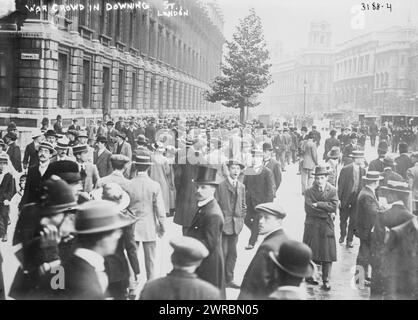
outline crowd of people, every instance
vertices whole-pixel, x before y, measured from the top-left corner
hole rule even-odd
[[[418,299],[417,222],[415,204],[418,200],[418,154],[411,153],[413,141],[398,143],[399,156],[395,158],[389,153],[389,146],[395,142],[386,135],[387,124],[381,126],[376,159],[367,164],[364,153],[367,136],[371,133],[347,127],[338,135],[335,129],[325,141],[316,125],[298,127],[285,121],[266,128],[257,120],[240,123],[234,116],[212,116],[120,118],[115,122],[109,117],[80,126],[77,119],[66,129],[59,115],[51,128],[48,119],[32,135],[32,142],[23,149],[17,144],[19,128],[10,122],[0,141],[0,238],[16,247],[19,266],[7,296],[17,299],[133,299],[133,284],[138,282],[140,271],[138,250],[142,247],[147,282],[139,294],[141,299],[226,299],[226,288],[240,289],[239,299],[306,299],[301,282],[316,286],[322,280],[321,290],[330,291],[332,263],[338,260],[334,224],[337,214],[340,222],[340,244],[352,249],[355,235],[361,240],[357,260],[357,272],[364,275],[363,283],[371,287],[371,299]],[[298,167],[306,217],[302,242],[291,240],[282,227],[286,214],[277,196],[283,187],[282,174],[291,164]],[[157,278],[157,241],[167,233],[167,223],[170,218],[182,228],[183,236],[171,238],[173,270],[165,277]],[[245,250],[257,250],[240,284],[233,276],[238,255],[236,243],[245,225],[251,231]],[[6,298],[0,267],[0,298]],[[317,154],[322,141],[325,147],[322,157]],[[65,278],[56,276],[65,271]]]

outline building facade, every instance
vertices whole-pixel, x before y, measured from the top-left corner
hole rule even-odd
[[[53,1],[37,0],[17,1],[17,9],[26,16],[22,24],[13,29],[9,25],[0,29],[0,117],[4,123],[13,119],[18,125],[30,127],[39,126],[42,116],[53,120],[59,113],[66,122],[75,117],[84,125],[88,119],[102,118],[105,113],[115,117],[122,115],[128,116],[184,114],[217,112],[220,106],[204,101],[203,92],[209,88],[208,84],[219,74],[224,38],[222,34],[223,20],[222,14],[215,4],[191,0],[178,0],[171,6],[161,0],[153,0],[148,3],[137,1],[85,0],[57,0]]]
[[[319,114],[328,111],[331,106],[332,80],[332,65],[333,67],[331,40],[331,26],[325,21],[311,23],[309,34],[309,42],[307,48],[300,51],[292,57],[287,57],[282,54],[274,55],[275,60],[273,61],[272,72],[273,84],[266,91],[263,101],[263,105],[265,109],[272,113],[293,115],[298,114]],[[282,47],[279,45],[276,49],[282,52]]]

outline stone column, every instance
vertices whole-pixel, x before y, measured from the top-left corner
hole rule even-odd
[[[81,85],[83,77],[83,58],[82,60],[83,52],[79,49],[73,50],[73,54],[70,58],[70,72],[69,81],[68,104],[69,108],[74,109],[82,108],[82,85]]]

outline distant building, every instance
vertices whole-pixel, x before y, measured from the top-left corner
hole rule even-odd
[[[188,114],[202,112],[210,113],[219,110],[219,104],[212,104],[204,101],[202,93],[209,88],[208,84],[219,74],[223,42],[223,16],[214,1],[177,0],[174,8],[164,8],[163,1],[120,1],[126,6],[122,9],[107,10],[106,4],[118,5],[114,0],[54,0],[49,1],[35,0],[16,0],[21,16],[27,14],[26,20],[21,25],[14,20],[0,22],[0,126],[13,119],[19,126],[38,127],[43,116],[54,120],[59,113],[63,117],[65,126],[72,118],[78,118],[82,126],[90,119],[102,118],[106,113],[112,116],[127,115]],[[79,10],[66,10],[58,5],[79,6]],[[27,10],[45,4],[46,10],[32,11]],[[150,8],[143,7],[143,3],[150,4]],[[84,5],[85,10],[80,10],[80,5]],[[178,14],[182,7],[182,15]]]

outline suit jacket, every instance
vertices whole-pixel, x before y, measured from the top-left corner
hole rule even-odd
[[[413,166],[413,165],[410,158],[408,154],[401,154],[400,156],[395,159],[396,166],[395,167],[396,172],[398,173],[405,179],[407,178],[406,174],[407,170]]]
[[[224,259],[222,251],[222,234],[224,221],[222,211],[217,201],[214,199],[202,207],[198,208],[197,212],[191,224],[186,233],[187,236],[192,237],[200,241],[205,245],[209,252],[209,255],[202,261],[201,265],[197,268],[196,273],[201,279],[206,281],[217,287],[221,292],[222,299],[226,297],[225,286],[224,263]]]
[[[242,183],[238,181],[236,188],[232,186],[228,179],[226,179],[219,184],[215,197],[218,202],[223,214],[224,219],[223,232],[225,234],[230,235],[234,234],[238,235],[241,231],[243,227],[247,209],[245,199],[245,187]]]
[[[278,161],[272,158],[264,165],[271,170],[274,176],[275,188],[274,192],[275,190],[276,192],[280,185],[281,184],[282,176],[280,165]]]
[[[63,266],[65,273],[65,290],[57,290],[59,299],[82,300],[104,300],[105,296],[99,282],[95,269],[85,260],[75,255],[73,255]]]
[[[98,170],[99,174],[100,177],[104,177],[107,176],[112,173],[113,170],[110,159],[112,153],[106,149],[98,157],[98,151],[96,150],[94,151],[93,158],[93,162],[96,166]]]
[[[357,150],[359,149],[358,145],[353,146],[350,142],[349,145],[348,143],[344,148],[343,152],[343,156],[342,160],[344,165],[347,165],[353,162],[353,160],[350,156],[352,153],[352,151]]]
[[[100,178],[97,183],[97,188],[101,188],[102,187],[106,184],[111,183],[115,183],[119,185],[123,188],[131,181],[127,179],[124,176],[118,172],[113,171],[115,172],[113,172],[107,176]]]
[[[338,139],[330,137],[325,140],[324,150],[323,159],[326,160],[328,159],[327,155],[330,150],[335,146],[340,147],[340,142]]]
[[[304,169],[313,170],[318,164],[317,151],[317,147],[313,141],[305,140],[307,141],[304,141],[301,148],[303,153],[302,160],[303,158],[302,168]]]
[[[28,203],[34,202],[38,202],[40,195],[40,185],[43,180],[43,176],[41,176],[41,174],[39,170],[39,166],[33,166],[28,168],[28,171],[26,181],[25,188],[20,205],[21,206]]]
[[[7,153],[9,156],[11,162],[16,171],[21,172],[22,172],[21,153],[19,146],[18,147],[14,141],[12,144],[10,144],[8,148]]]
[[[124,131],[127,137],[127,140],[130,145],[131,145],[131,149],[134,150],[138,147],[137,146],[136,140],[139,134],[139,132],[137,128],[133,128],[132,131],[130,127],[129,127],[124,130]]]
[[[26,166],[35,166],[39,164],[38,152],[36,149],[35,144],[36,143],[32,142],[26,146],[24,154],[23,163]]]
[[[383,172],[384,170],[384,166],[383,161],[378,158],[379,159],[374,159],[374,160],[370,162],[368,169],[370,171],[374,171]]]
[[[120,152],[118,152],[119,145],[117,144],[119,143],[115,143],[114,148],[112,153],[115,154],[119,154],[123,155],[127,157],[131,160],[132,158],[132,149],[130,144],[126,141],[124,141],[120,147]],[[128,163],[126,169],[124,173],[126,177],[130,177],[131,171],[131,163]]]
[[[272,142],[273,147],[275,152],[281,152],[285,151],[286,148],[284,139],[283,134],[279,134],[275,136]]]
[[[384,211],[380,209],[378,201],[374,192],[366,186],[363,187],[358,196],[357,205],[357,223],[355,231],[356,236],[363,240],[371,240],[371,231],[375,223],[376,218],[377,214]]]
[[[289,133],[284,132],[282,138],[283,136],[283,141],[286,153],[287,151],[288,153],[291,149],[292,143],[292,138]]]
[[[353,168],[354,164],[350,164],[342,168],[338,180],[338,197],[340,201],[341,208],[347,208],[351,205],[355,205],[356,203],[358,192],[353,192],[354,178]],[[360,168],[360,175],[362,178],[365,174],[365,168]],[[360,184],[359,189],[361,188],[361,178],[359,181]]]
[[[391,170],[393,169],[386,169],[382,174],[382,175],[384,179],[380,182],[380,186],[387,186],[387,182],[390,180],[395,181],[404,181],[403,177],[399,174],[393,171]]]
[[[238,298],[240,300],[249,300],[266,299],[280,284],[278,280],[277,267],[271,259],[268,252],[273,251],[276,257],[277,255],[281,244],[288,239],[282,228],[266,236],[257,251],[246,271],[241,286],[241,291]]]
[[[129,195],[130,199],[130,203],[128,208],[138,219],[135,225],[135,241],[157,241],[157,231],[165,231],[165,226],[164,226],[166,214],[160,184],[153,180],[146,174],[140,174],[123,187]]]
[[[81,173],[83,185],[83,191],[89,193],[95,188],[100,177],[99,174],[97,167],[93,164],[89,162],[83,164],[85,164],[85,175],[83,179],[83,174]]]
[[[250,168],[246,170],[243,183],[244,183],[246,190],[246,200],[247,206],[253,208],[257,205],[261,203],[272,202],[274,198],[276,189],[275,186],[273,173],[266,167],[262,167],[260,174],[255,174],[254,169]]]
[[[176,270],[174,269],[165,277],[147,282],[142,290],[140,300],[174,300],[178,301],[189,300],[221,300],[220,290],[206,281],[199,279],[195,273],[192,274],[181,270]]]

